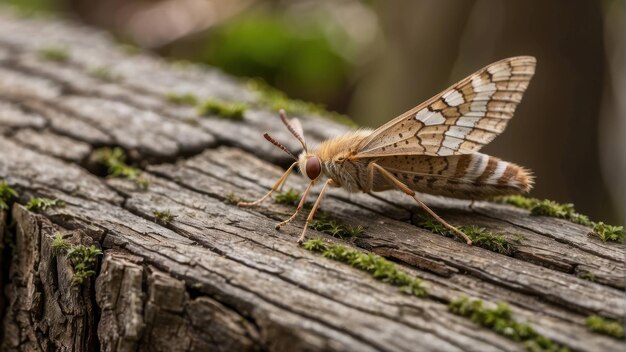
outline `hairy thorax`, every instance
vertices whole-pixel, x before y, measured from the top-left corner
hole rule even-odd
[[[353,158],[357,151],[360,144],[365,138],[371,134],[372,130],[357,130],[345,134],[325,141],[313,152],[320,159],[322,166],[322,171],[325,176],[332,179],[337,185],[351,192],[356,192],[362,190],[362,181],[365,174],[365,160],[357,159]]]

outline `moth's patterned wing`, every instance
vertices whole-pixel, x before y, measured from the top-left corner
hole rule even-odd
[[[356,157],[367,157],[393,155],[420,155],[443,156],[475,153],[504,130],[509,119],[511,119],[535,71],[536,59],[529,56],[521,56],[502,60],[489,65],[464,79],[425,102],[397,117],[374,131],[370,137],[363,141],[359,147]]]
[[[376,163],[387,170],[399,180],[413,190],[419,192],[465,199],[478,199],[495,196],[523,193],[529,191],[532,185],[532,177],[527,170],[519,166],[482,153],[467,154],[441,157],[437,156],[413,155],[398,155],[377,158]],[[395,187],[380,175],[375,175],[373,191],[381,191]]]

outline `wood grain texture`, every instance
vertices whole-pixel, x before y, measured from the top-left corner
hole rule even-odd
[[[77,351],[229,351],[233,350],[302,351],[521,351],[524,347],[447,311],[446,303],[463,295],[509,303],[516,319],[530,323],[538,332],[572,349],[584,351],[619,350],[621,342],[585,330],[584,317],[594,313],[615,319],[623,319],[625,282],[624,245],[603,242],[588,236],[589,228],[558,219],[530,216],[527,212],[503,205],[425,197],[441,216],[457,225],[476,225],[502,233],[511,240],[521,238],[513,256],[505,256],[431,233],[410,223],[418,210],[412,200],[398,193],[380,193],[374,197],[331,190],[321,208],[347,224],[365,226],[365,235],[350,243],[310,230],[309,236],[323,238],[387,257],[425,281],[430,295],[422,299],[408,296],[360,271],[309,252],[295,244],[305,215],[277,232],[273,225],[290,215],[294,207],[267,202],[260,208],[242,209],[223,201],[231,191],[242,199],[254,199],[264,194],[281,174],[287,157],[262,139],[266,130],[282,142],[294,142],[274,112],[254,106],[239,123],[214,117],[196,118],[194,109],[172,106],[163,98],[169,91],[192,92],[200,97],[254,102],[258,97],[238,81],[210,69],[194,67],[182,69],[149,56],[124,54],[102,33],[75,24],[54,20],[16,18],[4,10],[0,16],[0,175],[20,192],[21,197],[9,212],[0,212],[0,232],[12,239],[2,252],[2,348],[9,351],[54,350]],[[120,146],[143,170],[150,188],[141,191],[133,181],[108,178],[90,172],[89,154],[101,146]],[[50,251],[54,232],[61,231],[72,244],[95,244],[103,249],[95,277],[80,287],[72,284],[73,268],[69,260]],[[347,129],[314,116],[301,117],[310,144]],[[31,195],[65,200],[66,206],[34,214],[23,207]],[[52,44],[68,47],[70,61],[62,63],[40,60],[38,50]],[[106,67],[124,79],[106,83],[88,74],[93,67]],[[168,210],[177,217],[166,226],[155,221],[153,212]],[[285,185],[303,191],[306,181],[294,174]]]

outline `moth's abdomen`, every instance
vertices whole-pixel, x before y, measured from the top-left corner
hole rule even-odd
[[[384,167],[400,180],[412,189],[419,192],[468,199],[479,199],[502,195],[516,194],[528,192],[532,186],[532,177],[527,170],[519,166],[485,154],[476,153],[470,154],[444,157],[424,156],[398,156],[379,160],[378,164]]]
[[[487,196],[502,195],[528,192],[532,186],[532,178],[527,170],[515,164],[501,160],[495,157],[479,153],[463,155],[458,156],[454,168],[454,173],[451,178],[447,179],[447,185],[452,189],[466,190],[472,195],[474,194]]]

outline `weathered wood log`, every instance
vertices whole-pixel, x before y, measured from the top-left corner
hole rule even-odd
[[[450,312],[446,304],[464,295],[492,302],[508,302],[516,320],[528,322],[537,332],[562,346],[581,351],[620,350],[621,341],[587,331],[584,318],[592,314],[623,320],[625,279],[624,244],[608,243],[589,236],[590,228],[560,219],[530,216],[527,211],[487,202],[470,202],[431,197],[426,200],[445,218],[458,225],[479,225],[517,241],[511,257],[447,238],[410,224],[419,209],[401,194],[351,195],[333,189],[321,208],[346,224],[365,226],[365,234],[349,242],[310,229],[310,235],[384,256],[406,271],[425,280],[429,294],[424,298],[411,297],[357,269],[309,252],[296,244],[303,218],[280,231],[273,230],[276,221],[290,215],[294,207],[270,202],[259,208],[241,209],[229,203],[233,194],[242,199],[257,199],[272,186],[288,159],[260,137],[267,130],[294,149],[298,147],[274,114],[259,103],[257,94],[238,81],[209,68],[173,65],[150,56],[124,53],[104,33],[63,21],[16,17],[0,11],[0,176],[21,194],[10,211],[0,211],[0,231],[4,235],[1,280],[3,286],[1,348],[8,351],[62,350],[67,351],[242,351],[253,350],[414,351],[418,350],[461,351],[524,350],[524,346]],[[171,92],[251,103],[242,122],[213,116],[198,118],[195,108],[173,105],[164,98]],[[132,180],[106,177],[93,161],[94,150],[103,147],[122,147],[141,169],[149,188],[143,190]],[[94,245],[103,250],[93,277],[77,285],[75,261],[59,252],[59,235],[68,246]],[[307,137],[314,142],[346,130],[345,126],[315,116],[302,116]],[[64,200],[65,206],[32,211],[23,206],[34,196]],[[67,59],[54,61],[42,59],[42,50],[52,47],[65,48]],[[306,181],[294,175],[285,186],[302,190]],[[165,222],[155,218],[154,211],[168,211],[176,217]],[[107,80],[92,73],[104,67],[115,80]]]

